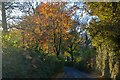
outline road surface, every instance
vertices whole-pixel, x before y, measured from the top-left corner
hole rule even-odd
[[[63,79],[64,80],[64,78],[78,78],[78,79],[81,78],[85,78],[89,80],[91,78],[97,78],[97,76],[95,76],[88,74],[84,72],[82,72],[74,68],[65,66],[64,68],[64,72],[59,74],[54,77],[57,78],[63,78]]]
[[[63,78],[92,78],[92,76],[86,73],[78,71],[78,70],[71,67],[64,67],[64,73]]]

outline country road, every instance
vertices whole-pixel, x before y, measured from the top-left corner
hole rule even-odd
[[[78,71],[78,70],[71,67],[64,67],[64,74],[63,78],[94,78],[92,76],[86,73]]]
[[[55,78],[93,78],[97,78],[97,76],[85,73],[86,72],[82,72],[74,68],[65,66],[64,68],[64,72],[57,75]],[[64,80],[65,79],[63,79],[63,80]]]

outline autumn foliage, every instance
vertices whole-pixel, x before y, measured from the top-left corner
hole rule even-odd
[[[74,24],[74,21],[71,20],[70,16],[67,15],[67,11],[64,10],[64,7],[65,3],[41,3],[36,9],[36,14],[34,14],[31,16],[25,17],[24,20],[19,24],[24,24],[26,25],[19,25],[26,30],[25,31],[25,40],[27,44],[31,45],[32,44],[36,44],[37,42],[37,46],[41,47],[41,48],[47,52],[51,51],[51,53],[55,53],[60,54],[62,50],[61,49],[63,48],[61,48],[64,44],[63,45],[63,41],[67,39],[68,31]],[[25,27],[23,26],[29,26],[30,27]],[[27,24],[25,24],[26,22]],[[49,49],[51,50],[48,50]]]

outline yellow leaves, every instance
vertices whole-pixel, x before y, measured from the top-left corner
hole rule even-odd
[[[44,49],[48,49],[48,43],[54,47],[54,43],[53,39],[55,38],[56,41],[59,42],[59,38],[64,35],[63,40],[67,40],[68,39],[67,37],[68,33],[67,31],[74,23],[66,13],[67,12],[61,11],[62,6],[63,7],[62,3],[42,3],[34,10],[36,10],[38,14],[34,14],[31,16],[26,16],[22,22],[20,22],[26,25],[24,25],[25,31],[25,44],[30,44],[28,45],[36,46],[34,45],[37,41],[38,42],[38,46],[43,48]],[[54,35],[55,33],[55,37]],[[22,38],[21,39],[22,41]]]
[[[53,16],[53,13],[49,13],[48,16],[51,17]]]
[[[43,3],[39,6],[38,7],[37,11],[41,14],[42,14],[42,20],[41,18],[42,21],[41,22],[43,26],[51,26],[51,25],[55,26],[56,25],[58,27],[64,27],[64,29],[67,29],[71,27],[72,25],[72,21],[71,23],[70,17],[68,17],[64,11],[62,12],[60,11],[60,7],[63,7],[61,6],[65,4],[60,3],[62,4],[58,3],[45,3],[47,4]],[[38,23],[37,21],[36,23]]]
[[[65,36],[64,40],[68,40],[67,36],[66,38]]]
[[[68,52],[64,52],[64,56],[67,57],[69,56],[70,58],[71,56]]]
[[[52,9],[50,7],[49,11],[52,12]]]
[[[110,3],[111,8],[112,7],[112,3]]]
[[[40,24],[40,19],[38,15],[33,15],[33,20],[32,18],[33,22],[35,22],[36,24]]]
[[[43,3],[41,3],[36,9],[37,12],[38,10],[39,14],[46,14],[47,12],[46,11],[49,7],[47,4]]]

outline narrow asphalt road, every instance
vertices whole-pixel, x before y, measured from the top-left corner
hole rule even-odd
[[[64,74],[63,78],[92,78],[91,75],[88,74],[83,72],[78,71],[78,70],[71,67],[64,67]]]

